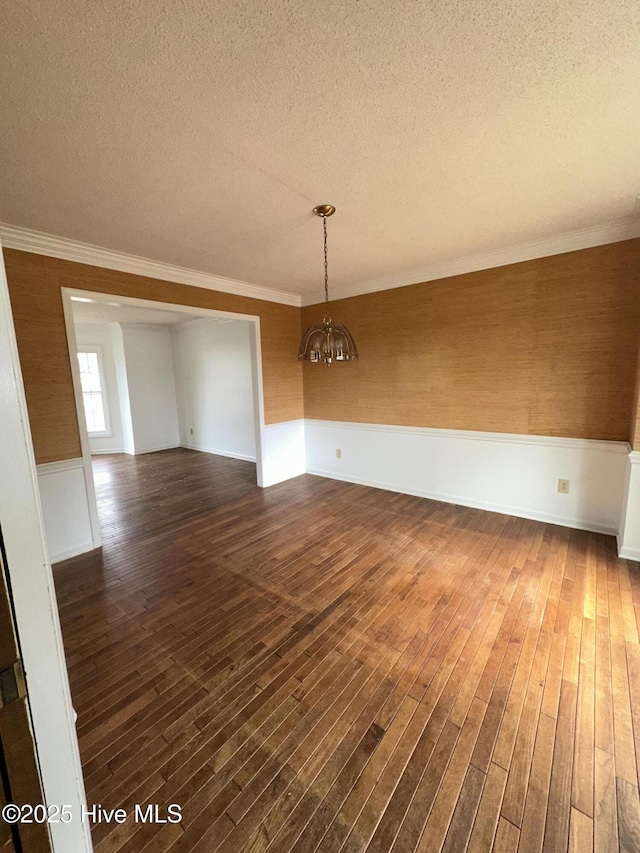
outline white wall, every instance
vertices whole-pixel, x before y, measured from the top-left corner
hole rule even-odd
[[[125,355],[123,331],[120,323],[110,323],[109,328],[112,341],[119,406],[121,417],[121,428],[123,440],[123,449],[125,453],[133,455],[135,451],[133,431]]]
[[[140,454],[180,446],[180,441],[171,338],[171,331],[165,326],[148,324],[121,324],[122,338],[134,452]]]
[[[124,451],[124,443],[121,410],[118,389],[118,382],[112,336],[112,330],[108,324],[75,324],[76,340],[80,349],[83,345],[101,347],[104,387],[103,392],[106,396],[109,415],[111,436],[89,437],[89,445],[92,453],[115,453]]]
[[[181,445],[189,448],[251,461],[256,461],[256,438],[249,322],[236,320],[198,319],[173,326],[172,331]]]
[[[640,561],[640,452],[632,451],[629,455],[628,461],[627,478],[622,516],[620,522],[620,530],[618,536],[618,552],[621,557]]]
[[[310,473],[453,503],[521,516],[578,528],[613,534],[619,531],[627,473],[628,445],[624,442],[591,441],[575,439],[417,428],[307,420],[305,424],[306,464]],[[570,479],[570,494],[557,492],[557,479]],[[336,448],[342,451],[342,459],[336,459]]]
[[[75,324],[77,345],[98,345],[101,350],[111,435],[104,437],[89,437],[89,445],[92,453],[126,452],[133,455],[178,446],[180,442],[178,423],[171,334],[169,327],[155,324],[97,324]]]

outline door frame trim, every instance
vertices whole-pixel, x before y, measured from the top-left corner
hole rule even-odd
[[[249,323],[256,454],[256,479],[258,487],[263,487],[266,480],[264,447],[265,437],[264,396],[260,316],[180,304],[168,303],[156,300],[125,296],[99,291],[86,291],[76,288],[61,287],[65,322],[76,404],[76,411],[91,517],[94,547],[101,545],[88,434],[84,419],[79,370],[76,357],[77,347],[71,296],[89,298],[98,302],[117,302],[124,305],[183,313],[186,321],[191,317],[203,319],[214,318],[239,320]]]
[[[57,853],[90,853],[92,849],[89,823],[80,819],[86,801],[78,743],[52,573],[45,538],[31,435],[2,250],[0,244],[0,435],[0,468],[4,472],[0,482],[0,511],[7,562],[6,570],[10,579],[16,623],[28,691],[29,706],[44,795],[48,804],[70,805],[73,816],[72,822],[49,825],[53,849]]]

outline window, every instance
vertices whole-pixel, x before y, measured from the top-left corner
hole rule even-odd
[[[101,363],[100,353],[97,347],[78,351],[78,357],[85,417],[89,436],[110,435],[105,388]]]

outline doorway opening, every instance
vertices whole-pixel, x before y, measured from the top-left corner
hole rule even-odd
[[[255,463],[255,482],[261,487],[265,480],[263,465],[264,412],[259,317],[66,288],[62,291],[88,503],[94,548],[101,544],[92,459],[101,454],[122,453],[132,456],[181,447]]]

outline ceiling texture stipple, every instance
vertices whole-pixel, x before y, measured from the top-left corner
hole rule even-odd
[[[0,221],[171,264],[305,296],[321,292],[320,240],[312,207],[330,201],[341,212],[332,225],[332,296],[364,282],[639,215],[634,199],[640,191],[640,4],[634,0],[559,0],[544,4],[479,0],[350,0],[313,5],[305,0],[271,0],[244,4],[215,0],[107,0],[103,2],[24,0],[4,5],[0,42],[0,115]]]

